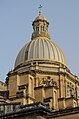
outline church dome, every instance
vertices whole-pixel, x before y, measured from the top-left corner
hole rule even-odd
[[[59,62],[65,65],[66,65],[66,60],[64,54],[60,48],[53,42],[50,40],[43,38],[38,38],[36,39],[31,41],[24,46],[19,53],[16,59],[15,63],[15,67],[16,67],[21,64],[27,62],[25,61],[34,60],[49,60]]]
[[[25,64],[25,62],[33,60],[48,60],[61,63],[62,64],[66,65],[66,60],[64,54],[60,48],[53,42],[51,41],[50,36],[48,31],[48,27],[49,23],[46,19],[47,18],[43,17],[42,13],[42,9],[40,7],[39,16],[33,21],[32,26],[33,24],[33,31],[31,41],[26,44],[20,51],[16,59],[14,68],[15,68],[20,65],[23,64]]]

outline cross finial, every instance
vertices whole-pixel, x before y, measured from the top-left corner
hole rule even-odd
[[[42,16],[42,5],[40,5],[39,8],[40,9],[39,12],[39,16]]]
[[[42,5],[40,5],[39,8],[40,10],[42,7]]]

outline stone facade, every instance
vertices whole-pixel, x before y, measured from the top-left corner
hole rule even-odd
[[[5,108],[0,108],[1,109],[5,109],[4,111],[0,110],[0,119],[67,119],[71,118],[74,119],[78,119],[79,115],[79,107],[65,109],[54,111],[50,111],[46,106],[46,105],[40,102],[36,102],[38,103],[35,103],[27,105],[20,105],[20,103],[16,103],[6,104],[0,105],[0,107],[4,107]]]
[[[9,73],[8,76],[10,77],[8,81],[8,88],[10,97],[8,98],[14,102],[21,102],[23,104],[30,104],[30,103],[42,101],[43,102],[47,104],[45,105],[49,105],[49,108],[54,109],[60,109],[72,107],[76,107],[78,104],[78,77],[74,76],[68,69],[68,68],[62,65],[61,67],[60,64],[55,64],[52,62],[46,62],[48,61],[40,62],[32,61],[32,66],[30,62],[28,66],[27,64],[25,69],[25,67],[21,67],[21,69],[17,69]],[[50,101],[45,101],[48,100]],[[16,85],[13,85],[14,84]]]
[[[49,23],[46,18],[42,15],[42,10],[40,7],[39,16],[32,22],[33,27],[33,31],[31,39],[31,41],[24,46],[19,53],[16,59],[14,69],[7,74],[6,82],[4,83],[0,82],[0,104],[1,102],[0,109],[1,112],[0,117],[2,119],[30,119],[67,119],[71,118],[74,119],[78,119],[79,117],[79,109],[78,104],[79,106],[78,93],[78,87],[79,81],[78,77],[73,74],[72,74],[67,65],[66,60],[64,54],[60,48],[53,42],[51,41],[50,36],[48,30]]]

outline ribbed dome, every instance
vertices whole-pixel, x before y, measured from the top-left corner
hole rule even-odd
[[[38,38],[34,40],[32,40],[23,47],[20,51],[16,59],[15,63],[15,67],[17,67],[19,65],[31,60],[49,60],[59,62],[65,65],[66,65],[66,62],[65,57],[61,49],[53,42],[52,41],[42,37],[43,38]]]
[[[50,36],[48,29],[49,23],[46,19],[42,14],[42,10],[40,5],[40,7],[39,16],[35,18],[35,19],[32,24],[33,28],[33,32],[32,34],[31,41],[24,46],[19,53],[16,59],[15,64],[15,68],[20,65],[22,64],[26,64],[24,63],[32,60],[41,60],[48,61],[48,60],[56,62],[60,62],[62,64],[66,65],[66,62],[65,57],[62,51],[55,43],[51,41]]]

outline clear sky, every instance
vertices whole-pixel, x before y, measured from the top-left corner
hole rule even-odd
[[[25,44],[30,40],[32,32],[32,25],[31,27],[32,22],[38,14],[39,10],[38,8],[40,4],[43,6],[42,11],[43,11],[43,15],[47,18],[50,23],[49,29],[51,38],[56,44],[58,44],[65,54],[69,68],[74,75],[75,73],[78,77],[79,75],[79,0],[0,0],[0,80],[5,81],[6,75],[12,68],[13,70],[14,63],[17,55],[19,51],[22,47]]]

